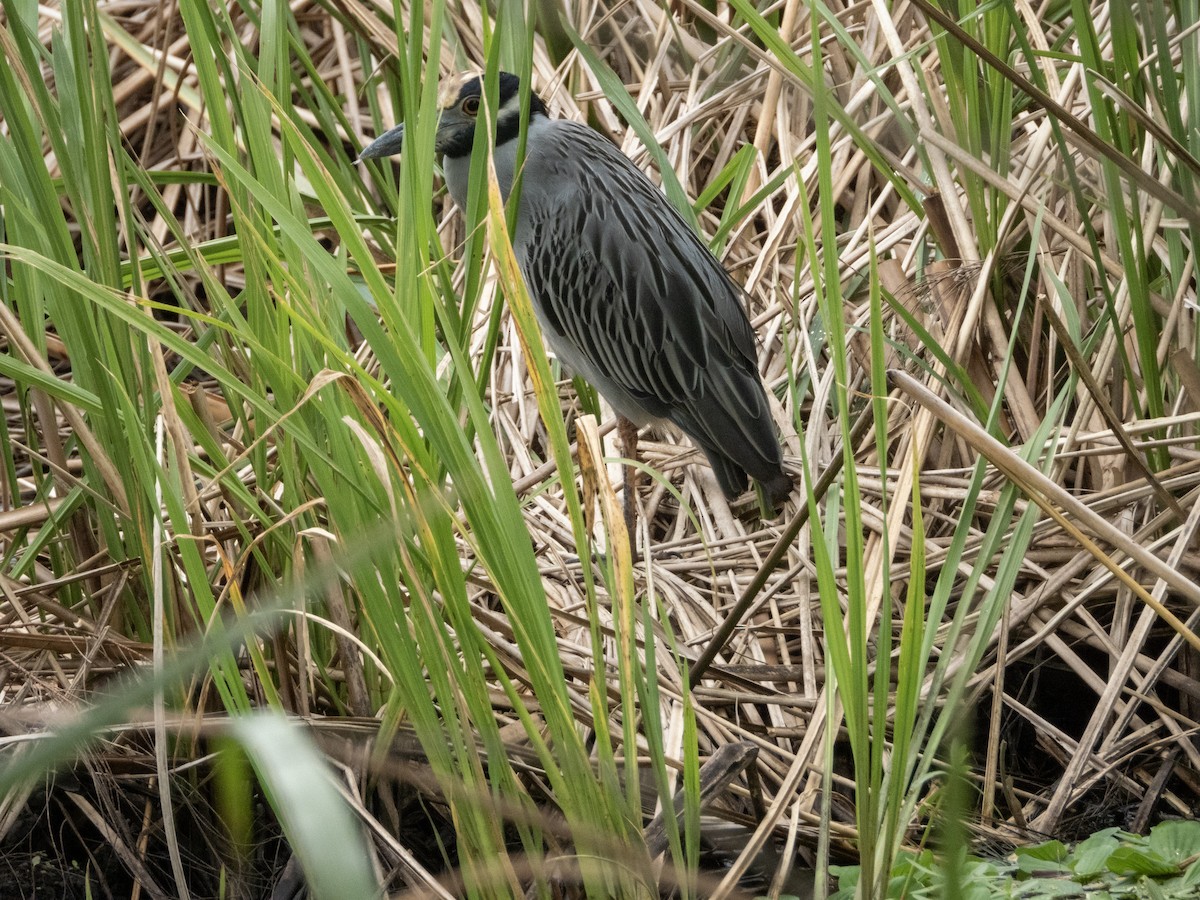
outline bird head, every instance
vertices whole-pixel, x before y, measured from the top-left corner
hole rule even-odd
[[[483,75],[467,74],[452,78],[443,89],[440,100],[440,112],[435,141],[435,152],[453,158],[467,156],[472,149],[476,124],[481,114],[483,98]],[[517,135],[520,121],[519,78],[511,73],[501,72],[498,76],[498,111],[496,117],[496,144],[500,145]],[[381,135],[361,152],[359,160],[380,158],[397,154],[402,150],[404,127],[403,123]],[[530,95],[530,117],[547,114],[545,103],[535,94]]]

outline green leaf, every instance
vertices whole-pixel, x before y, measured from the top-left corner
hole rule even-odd
[[[829,873],[837,879],[837,883],[840,891],[849,890],[852,894],[858,883],[861,873],[861,868],[858,866],[843,866],[831,865],[828,869]]]
[[[1108,871],[1107,862],[1111,854],[1121,846],[1115,835],[1120,829],[1113,828],[1098,832],[1077,845],[1070,865],[1077,877],[1086,880],[1094,878]]]
[[[1022,883],[1013,896],[1025,898],[1062,897],[1078,897],[1085,896],[1086,892],[1081,885],[1069,880],[1048,878],[1038,878]]]
[[[1033,859],[1056,862],[1064,862],[1070,857],[1070,852],[1066,845],[1056,839],[1032,847],[1018,848],[1015,852],[1019,860],[1026,857]]]
[[[1070,856],[1070,852],[1066,845],[1059,841],[1053,840],[1036,846],[1024,848],[1019,848],[1015,851],[1018,871],[1031,874],[1038,873],[1057,872],[1068,873],[1072,871],[1067,862]]]
[[[1157,853],[1147,848],[1126,845],[1116,849],[1109,857],[1107,864],[1110,871],[1120,874],[1163,876],[1179,874],[1179,866],[1165,859]]]
[[[254,715],[234,720],[231,735],[242,745],[267,793],[317,898],[369,898],[377,895],[377,885],[369,862],[370,856],[361,831],[347,802],[338,789],[338,778],[306,733],[278,715]]]
[[[93,393],[69,381],[59,378],[52,374],[30,365],[10,355],[0,355],[0,374],[11,378],[25,388],[38,388],[56,399],[72,404],[90,413],[99,413],[102,408],[99,398]]]
[[[1060,873],[1064,875],[1073,874],[1071,867],[1065,863],[1052,860],[1040,860],[1034,857],[1022,856],[1018,859],[1017,868],[1019,872],[1031,875],[1043,875],[1055,873]]]
[[[1181,864],[1186,860],[1200,853],[1200,822],[1193,820],[1171,820],[1159,824],[1152,829],[1148,838],[1148,847],[1166,861],[1176,864]]]

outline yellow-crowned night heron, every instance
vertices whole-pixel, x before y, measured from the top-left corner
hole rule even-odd
[[[770,503],[777,508],[792,490],[792,479],[782,469],[781,451],[756,363],[756,338],[744,310],[741,292],[698,236],[651,181],[605,137],[580,123],[549,118],[544,101],[531,94],[526,151],[513,246],[547,342],[560,360],[595,386],[620,415],[637,424],[666,419],[676,424],[704,451],[725,494],[732,498],[747,489],[747,475],[761,482]],[[446,95],[435,137],[449,191],[461,209],[466,210],[474,132],[480,113],[482,78],[463,75]],[[506,200],[514,178],[520,115],[518,77],[499,74],[494,162],[502,194]],[[403,125],[381,135],[360,154],[362,160],[400,153]]]

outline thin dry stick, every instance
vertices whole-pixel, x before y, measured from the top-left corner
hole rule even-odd
[[[689,672],[689,686],[693,689],[698,685],[718,653],[722,650],[766,583],[767,579],[784,558],[788,549],[809,518],[809,507],[806,503],[799,506],[796,516],[780,536],[742,595],[714,634],[708,645]],[[814,485],[813,492],[816,499],[820,500],[841,471],[843,456],[839,452]],[[852,446],[857,443],[873,422],[872,414],[863,413],[851,429],[850,438]]]
[[[899,370],[889,370],[889,377],[894,385],[911,396],[982,454],[1031,499],[1083,545],[1103,565],[1135,593],[1194,648],[1200,652],[1200,638],[1164,606],[1155,599],[1114,560],[1077,528],[1066,515],[1066,510],[1094,535],[1121,549],[1129,558],[1194,604],[1200,607],[1200,586],[1139,545],[1129,542],[1125,534],[999,442],[982,428],[935,395],[916,379]]]

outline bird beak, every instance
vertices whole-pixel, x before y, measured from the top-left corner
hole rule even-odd
[[[404,125],[403,123],[377,137],[373,142],[363,149],[358,158],[359,161],[392,156],[400,153],[403,145]]]

